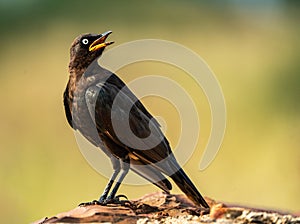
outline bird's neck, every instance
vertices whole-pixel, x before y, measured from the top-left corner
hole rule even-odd
[[[84,73],[88,68],[98,57],[99,56],[95,55],[90,57],[82,58],[84,57],[76,57],[71,55],[69,65],[69,69],[70,77],[76,78],[77,81],[81,78]]]
[[[86,70],[85,68],[77,69],[79,68],[70,68],[69,66],[69,78],[75,81],[76,83],[79,79],[80,81],[80,79]]]
[[[74,59],[72,60],[71,58],[69,65],[69,71],[70,75],[75,76],[79,76],[80,79],[83,73],[84,73],[87,68],[89,64],[86,65],[84,64],[80,61]]]
[[[96,82],[99,81],[108,79],[108,77],[110,77],[112,73],[109,71],[103,68],[99,65],[97,61],[95,61],[91,63],[87,66],[83,66],[83,65],[79,63],[79,64],[75,61],[71,60],[69,64],[69,83],[68,81],[69,97],[73,98],[75,89],[76,91],[80,90],[84,91],[84,89]],[[85,75],[83,74],[86,73]]]
[[[87,68],[83,67],[85,66],[79,66],[81,65],[76,62],[71,60],[69,64],[69,79],[68,84],[69,94],[69,98],[73,99],[75,89],[78,82],[82,77]]]

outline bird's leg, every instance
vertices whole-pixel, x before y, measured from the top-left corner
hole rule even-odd
[[[113,167],[113,173],[109,181],[104,190],[104,191],[100,197],[99,200],[94,200],[90,202],[84,202],[79,204],[79,206],[83,206],[94,205],[99,204],[97,205],[102,205],[106,204],[106,199],[109,192],[116,178],[120,171],[120,160],[113,156],[111,156],[111,160]]]
[[[98,201],[99,201],[100,204],[102,204],[104,203],[111,188],[116,178],[120,171],[120,160],[113,156],[112,155],[111,160],[113,168],[113,173],[110,179]]]
[[[127,197],[123,195],[117,196],[116,198],[116,194],[123,180],[127,174],[130,168],[129,158],[128,161],[122,161],[121,164],[121,170],[122,170],[119,178],[113,189],[110,194],[108,198],[107,197],[107,202],[118,202],[120,197],[125,197],[127,200]]]
[[[113,184],[116,178],[120,172],[121,168],[119,159],[113,156],[111,156],[110,159],[113,166],[113,170],[114,170],[112,175],[109,180],[109,181],[104,190],[102,194],[99,199],[100,200],[94,200],[90,202],[84,202],[79,204],[79,206],[96,205],[104,205],[106,204],[106,200],[109,190],[110,192],[111,187]]]

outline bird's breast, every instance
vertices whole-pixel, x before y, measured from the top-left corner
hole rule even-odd
[[[82,135],[88,139],[89,141],[98,146],[99,146],[101,140],[100,140],[96,125],[90,111],[88,106],[90,102],[86,102],[86,97],[87,91],[93,84],[94,78],[81,78],[76,84],[71,95],[73,96],[71,105],[72,111],[71,110],[72,116],[72,121],[75,127],[80,131]]]

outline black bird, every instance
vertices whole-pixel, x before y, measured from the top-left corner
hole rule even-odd
[[[146,109],[120,78],[111,72],[99,66],[97,60],[101,55],[105,47],[114,42],[105,42],[111,31],[99,35],[93,34],[86,34],[78,36],[72,44],[70,49],[69,80],[64,93],[64,103],[65,111],[68,122],[73,129],[77,130],[94,145],[102,149],[111,160],[114,171],[102,195],[96,203],[104,204],[119,197],[115,195],[124,178],[130,169],[151,182],[167,193],[172,189],[172,184],[166,179],[166,175],[170,177],[195,205],[210,208],[192,182],[177,162],[172,152],[168,141],[160,129],[160,125]],[[108,194],[114,182],[116,182],[109,195]]]

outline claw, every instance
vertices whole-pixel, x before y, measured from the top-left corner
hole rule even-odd
[[[78,206],[85,207],[83,206],[97,205],[103,205],[103,203],[102,203],[97,200],[94,200],[90,202],[84,202],[79,204]]]
[[[108,197],[105,201],[105,204],[117,204],[124,205],[124,203],[129,202],[127,196],[123,195],[118,195],[113,198]],[[125,198],[125,200],[120,200],[120,198]]]
[[[109,204],[115,204],[124,205],[124,204],[129,202],[129,201],[126,195],[118,195],[113,198],[108,197],[107,199],[102,198],[102,197],[98,200],[94,200],[90,202],[84,202],[79,204],[78,206],[84,207],[85,206],[97,205],[101,205],[103,206]],[[120,198],[125,198],[125,200],[120,200]]]
[[[126,195],[120,194],[122,195],[118,195],[114,197],[119,200],[121,198],[126,198],[124,199],[128,200],[128,197]]]

